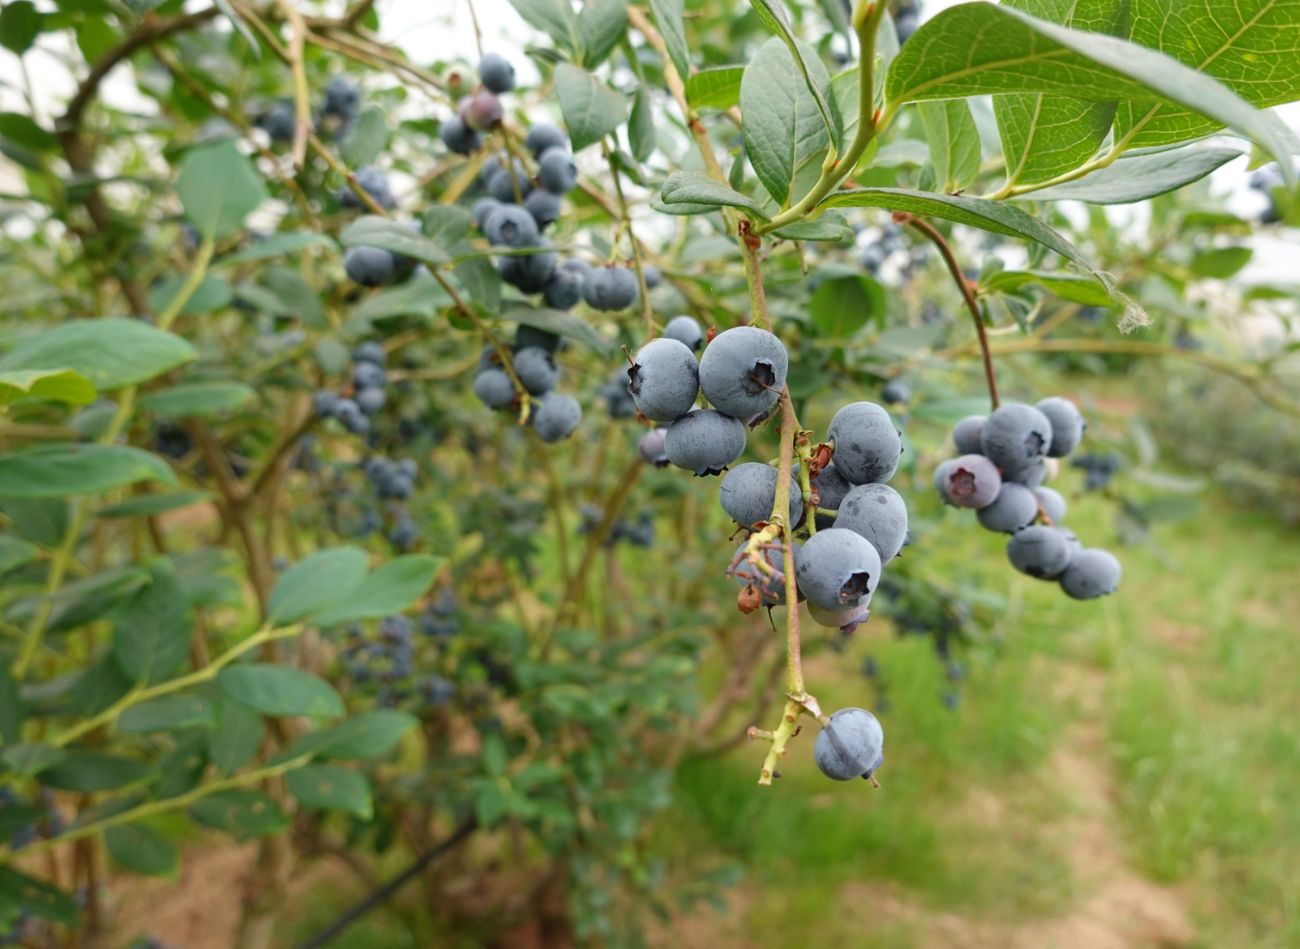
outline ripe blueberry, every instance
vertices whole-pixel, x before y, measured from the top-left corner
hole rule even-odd
[[[814,755],[818,768],[830,779],[841,781],[870,777],[883,761],[883,730],[877,718],[869,711],[859,708],[844,708],[833,713],[826,724],[818,734],[814,746]]]
[[[808,608],[810,617],[821,626],[833,629],[838,629],[845,634],[851,634],[860,625],[868,621],[870,597],[866,597],[857,604],[832,611],[823,609],[815,604],[809,603]]]
[[[539,228],[543,230],[559,218],[562,208],[562,202],[560,197],[550,191],[543,189],[538,189],[530,192],[524,200],[524,207],[533,218]]]
[[[1007,546],[1008,557],[1015,569],[1030,576],[1041,579],[1055,579],[1063,573],[1071,561],[1071,548],[1065,536],[1055,528],[1043,526],[1030,526],[1013,534]]]
[[[655,428],[644,433],[638,441],[638,455],[647,463],[659,468],[665,467],[670,463],[666,450],[667,428]]]
[[[969,454],[944,463],[941,467],[944,475],[940,488],[940,495],[946,502],[955,506],[977,510],[988,506],[996,500],[1002,487],[1002,477],[994,464],[982,455]]]
[[[981,431],[981,452],[1006,475],[1022,471],[1033,466],[1042,460],[1051,444],[1053,435],[1051,423],[1045,415],[1034,407],[1019,403],[1006,403],[994,411],[986,420]]]
[[[387,379],[387,374],[383,367],[370,361],[362,361],[355,364],[353,368],[352,378],[353,386],[359,389],[385,386]]]
[[[859,603],[875,591],[881,572],[881,561],[875,547],[862,536],[851,530],[833,527],[811,536],[796,552],[796,573],[800,590],[809,601],[827,610],[839,610]]]
[[[364,246],[355,246],[347,250],[344,257],[345,272],[352,281],[367,287],[385,286],[393,280],[397,269],[394,256],[390,251],[380,248]]]
[[[646,344],[637,352],[633,364],[627,371],[627,389],[641,412],[649,419],[662,422],[673,422],[690,412],[698,394],[697,363],[689,348],[678,341],[660,337]]]
[[[386,401],[386,394],[383,388],[373,387],[358,389],[355,394],[355,400],[365,415],[374,415],[382,409]]]
[[[513,361],[514,370],[520,381],[531,395],[537,396],[553,390],[558,380],[559,371],[550,353],[545,349],[538,347],[529,347],[519,350],[515,355]]]
[[[1085,549],[1072,552],[1070,563],[1060,577],[1060,584],[1065,593],[1072,598],[1082,600],[1095,598],[1115,592],[1121,580],[1122,569],[1118,560],[1107,551],[1100,549]]]
[[[485,236],[495,245],[517,248],[536,247],[540,236],[538,227],[532,216],[525,210],[515,205],[501,204],[487,216],[484,231]]]
[[[555,195],[565,195],[576,186],[578,173],[576,164],[566,148],[560,147],[552,147],[543,152],[538,160],[539,179],[544,188]]]
[[[811,479],[810,483],[818,497],[818,509],[837,512],[844,498],[853,486],[838,472],[833,462],[829,462]],[[819,530],[833,525],[835,516],[818,514],[816,523]]]
[[[500,94],[513,90],[515,86],[515,70],[512,64],[503,56],[494,52],[489,52],[482,57],[479,66],[479,77],[485,87],[492,92]]]
[[[964,418],[957,423],[952,432],[952,437],[958,452],[963,455],[981,453],[981,432],[987,417],[980,415],[972,415]]]
[[[903,379],[893,379],[888,381],[882,386],[881,393],[882,401],[886,404],[904,404],[910,401],[911,397],[910,386]]]
[[[556,259],[555,253],[550,251],[543,251],[529,255],[516,255],[501,257],[497,262],[498,271],[504,281],[514,286],[525,293],[540,293],[549,282],[555,271]]]
[[[723,413],[742,419],[748,419],[765,414],[775,405],[785,384],[788,367],[788,355],[785,347],[775,335],[758,327],[738,326],[720,333],[706,346],[700,361],[699,374],[701,391],[712,406]]]
[[[505,371],[499,368],[490,368],[481,372],[476,376],[473,388],[474,393],[484,404],[493,409],[505,409],[513,404],[516,396],[514,383]]]
[[[908,513],[904,500],[893,488],[883,484],[868,484],[853,487],[842,500],[834,527],[849,529],[861,535],[876,548],[883,566],[896,557],[904,545],[908,529]]]
[[[458,115],[454,115],[443,121],[439,130],[439,137],[448,150],[456,154],[469,155],[476,151],[481,146],[481,138],[478,132],[468,126],[462,117]]]
[[[1051,397],[1038,402],[1035,407],[1048,418],[1052,429],[1052,439],[1046,453],[1051,457],[1058,458],[1067,456],[1077,447],[1082,438],[1085,426],[1084,419],[1075,405],[1068,400],[1061,397]]]
[[[548,443],[554,443],[569,437],[580,424],[582,413],[580,404],[571,396],[548,392],[537,401],[530,417],[530,421],[535,431],[541,440]]]
[[[517,326],[513,346],[516,351],[531,347],[537,347],[545,350],[550,353],[554,353],[560,348],[562,341],[560,335],[522,323]]]
[[[746,441],[746,430],[744,424],[736,419],[716,411],[697,409],[674,421],[668,429],[665,441],[665,451],[674,465],[694,472],[697,476],[718,475],[744,452]]]
[[[1048,518],[1054,524],[1058,524],[1065,518],[1067,511],[1067,505],[1061,494],[1053,489],[1042,486],[1031,489]]]
[[[756,523],[768,521],[771,517],[775,501],[778,472],[777,468],[766,464],[751,462],[731,468],[721,481],[719,493],[721,506],[731,518],[743,527],[753,528]],[[803,514],[803,498],[797,481],[791,477],[789,488],[789,526],[799,524]]]
[[[889,413],[879,405],[863,401],[845,405],[835,413],[828,429],[828,435],[835,445],[833,457],[837,470],[851,484],[886,483],[895,473],[902,451],[901,439]]]
[[[382,367],[386,362],[386,354],[382,344],[374,341],[366,341],[354,348],[350,356],[354,363],[370,363]]]
[[[664,328],[663,336],[670,339],[675,339],[694,351],[698,351],[703,343],[704,339],[704,334],[698,322],[693,318],[687,315],[679,315],[670,320]]]
[[[992,531],[1014,533],[1031,525],[1038,515],[1037,499],[1030,489],[1013,482],[1004,482],[995,500],[990,504],[977,511],[977,517],[981,525]]]
[[[536,157],[540,157],[547,149],[557,146],[566,146],[568,142],[566,134],[554,125],[544,122],[533,125],[526,134],[525,144],[529,151]]]
[[[585,285],[585,277],[580,270],[562,265],[556,270],[543,290],[543,299],[547,306],[559,310],[567,310],[577,304],[582,298],[583,289]]]
[[[604,311],[616,311],[625,309],[631,306],[637,301],[639,294],[639,286],[636,276],[630,269],[614,266],[597,269],[588,277],[584,290],[584,300],[594,309]]]

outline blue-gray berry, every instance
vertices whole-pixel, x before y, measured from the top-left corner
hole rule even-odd
[[[568,310],[581,300],[586,278],[580,270],[562,264],[556,270],[551,279],[543,289],[543,299],[547,306],[559,310]]]
[[[545,122],[533,125],[526,134],[525,145],[534,156],[538,157],[551,147],[562,146],[567,146],[568,138],[566,134],[554,125]]]
[[[492,92],[500,94],[513,90],[515,86],[515,68],[504,56],[494,52],[489,52],[482,57],[479,66],[479,76],[484,86]]]
[[[1053,489],[1045,486],[1031,488],[1040,505],[1050,521],[1057,525],[1065,518],[1067,511],[1067,504],[1061,494]]]
[[[530,421],[536,433],[544,442],[553,443],[569,437],[577,428],[581,421],[582,411],[578,402],[570,396],[549,392],[537,400],[530,417]]]
[[[386,401],[386,394],[384,389],[376,387],[358,389],[354,397],[357,404],[366,415],[374,415],[382,409]]]
[[[548,227],[559,218],[562,208],[561,198],[547,189],[537,189],[530,192],[524,200],[524,207],[533,218],[539,229],[543,230]]]
[[[958,507],[978,510],[992,504],[997,498],[1002,487],[1002,477],[996,466],[988,459],[978,454],[968,454],[944,463],[941,467],[944,473],[939,486],[940,496],[945,502]]]
[[[1063,458],[1073,452],[1080,442],[1084,432],[1085,422],[1077,407],[1070,401],[1061,397],[1051,397],[1038,402],[1035,406],[1050,422],[1052,433],[1051,441],[1046,453],[1050,457]]]
[[[642,346],[635,356],[633,365],[627,370],[627,388],[641,413],[653,421],[671,422],[680,418],[690,411],[698,394],[698,367],[694,356],[686,346],[675,340],[658,338]]]
[[[550,353],[545,349],[538,347],[530,347],[517,351],[513,360],[513,368],[520,381],[531,395],[537,396],[551,391],[558,381],[559,371]]]
[[[476,376],[473,388],[474,393],[484,404],[493,409],[505,409],[514,403],[517,393],[513,382],[507,373],[499,368],[491,368],[481,372]]]
[[[742,326],[729,329],[717,335],[705,348],[700,361],[699,375],[701,391],[712,406],[725,414],[742,419],[748,419],[765,414],[775,405],[785,384],[788,367],[788,354],[784,346],[774,334],[756,327]]]
[[[828,436],[835,446],[833,456],[836,468],[845,479],[853,484],[878,483],[887,482],[895,473],[902,451],[901,438],[889,413],[879,405],[863,401],[845,405],[835,413],[828,429]]]
[[[883,484],[868,484],[853,487],[842,500],[834,527],[849,529],[861,535],[875,547],[883,565],[892,560],[903,547],[908,532],[908,513],[904,500],[893,488]]]
[[[713,410],[697,409],[678,419],[669,426],[665,441],[665,449],[670,461],[677,466],[694,472],[697,476],[718,475],[744,452],[746,441],[746,430],[743,422]]]
[[[770,520],[775,501],[778,478],[778,469],[768,464],[750,462],[735,467],[729,470],[719,485],[719,499],[722,507],[731,518],[743,527],[754,528],[755,524]],[[792,527],[800,522],[803,514],[803,498],[797,481],[791,477],[789,488],[789,519],[787,523]]]
[[[829,462],[811,477],[810,484],[818,498],[817,507],[822,510],[837,512],[843,500],[853,486],[838,472],[833,462]],[[835,515],[826,515],[818,514],[817,529],[822,529],[833,525]]]
[[[981,525],[990,530],[1007,533],[1014,533],[1027,527],[1034,522],[1038,514],[1038,500],[1030,489],[1017,483],[1004,481],[996,498],[993,502],[977,511],[977,517]]]
[[[1072,550],[1065,536],[1055,528],[1043,526],[1030,526],[1014,534],[1008,543],[1007,552],[1009,560],[1018,571],[1039,579],[1056,579],[1065,571],[1071,560]]]
[[[597,269],[588,277],[584,290],[584,299],[592,308],[603,311],[618,311],[630,307],[637,301],[639,294],[639,287],[636,276],[631,270],[615,266]]]
[[[638,453],[642,460],[659,468],[666,467],[670,462],[666,450],[666,444],[667,428],[655,428],[642,435],[638,442]]]
[[[524,209],[516,205],[508,204],[501,204],[488,215],[484,227],[484,235],[495,245],[517,248],[533,247],[537,245],[540,235],[539,229],[533,217]]]
[[[1083,600],[1090,599],[1113,593],[1118,588],[1122,574],[1121,564],[1110,552],[1100,549],[1085,549],[1072,552],[1070,562],[1060,577],[1060,584],[1065,593],[1072,598]]]
[[[481,146],[481,138],[479,132],[469,127],[462,117],[458,115],[453,115],[442,122],[439,131],[439,137],[448,150],[456,154],[469,155],[476,151]]]
[[[666,325],[662,335],[667,338],[677,340],[685,345],[693,351],[698,351],[704,342],[704,333],[698,322],[692,317],[688,315],[679,315],[670,320]]]
[[[555,272],[556,254],[550,251],[540,251],[529,255],[516,255],[501,257],[497,263],[498,271],[503,280],[527,294],[540,293],[549,282]]]
[[[394,255],[389,251],[381,248],[365,246],[356,246],[348,249],[344,257],[345,270],[349,278],[362,286],[371,287],[383,286],[393,281],[397,269]]]
[[[877,718],[869,711],[859,708],[844,708],[833,713],[826,724],[818,734],[814,746],[814,755],[818,768],[830,779],[841,781],[870,777],[883,761],[883,730]]]
[[[565,147],[551,147],[541,154],[538,160],[539,179],[544,188],[555,195],[565,195],[576,186],[578,171],[572,156]]]
[[[873,593],[880,579],[882,562],[874,546],[858,533],[848,529],[833,527],[813,534],[796,552],[796,574],[800,590],[810,602],[826,610],[837,610],[857,604]]]
[[[981,454],[981,433],[986,417],[981,415],[972,415],[964,418],[957,423],[952,432],[952,437],[959,454]]]
[[[1005,403],[989,415],[981,429],[981,453],[987,457],[1006,475],[1024,471],[1042,460],[1051,444],[1053,435],[1050,421],[1042,412],[1031,406],[1020,403]]]

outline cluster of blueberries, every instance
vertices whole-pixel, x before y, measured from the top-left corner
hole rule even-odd
[[[448,591],[432,601],[415,623],[404,615],[393,615],[380,620],[374,637],[369,637],[361,624],[349,626],[340,656],[345,673],[357,684],[377,683],[379,687],[377,701],[381,706],[392,707],[414,703],[426,709],[435,709],[447,705],[456,695],[456,685],[437,673],[416,671],[417,650],[416,631],[440,647],[459,631],[454,597]]]
[[[318,391],[313,402],[318,417],[335,419],[349,432],[358,436],[368,436],[371,427],[370,418],[380,412],[387,400],[387,386],[386,355],[382,345],[372,340],[358,346],[353,352],[352,393],[351,397],[327,390]]]
[[[604,543],[606,547],[612,547],[621,541],[635,547],[650,548],[654,545],[655,532],[652,516],[647,512],[643,512],[633,521],[622,517],[615,520]],[[587,534],[597,529],[603,520],[604,513],[599,507],[592,505],[583,505],[580,510],[581,520],[578,530],[579,534]]]
[[[1085,423],[1076,406],[1066,398],[1050,397],[1032,406],[1020,403],[1003,404],[988,416],[970,416],[957,424],[952,437],[961,456],[939,464],[933,480],[944,503],[976,510],[979,522],[989,530],[1011,534],[1007,556],[1018,571],[1040,579],[1057,581],[1067,595],[1076,599],[1090,599],[1115,592],[1122,576],[1119,560],[1103,549],[1083,548],[1076,535],[1060,525],[1067,510],[1061,494],[1042,485],[1058,459],[1068,456],[1082,440]]]
[[[342,137],[350,130],[356,118],[361,99],[361,89],[343,75],[335,75],[325,84],[323,100],[314,112],[314,127],[331,137]],[[274,144],[284,144],[293,140],[296,122],[296,110],[292,98],[281,98],[272,103],[255,118],[255,126],[265,132]]]
[[[517,379],[529,396],[530,410],[528,421],[542,442],[554,443],[567,438],[577,429],[582,417],[581,405],[574,397],[553,391],[559,380],[560,372],[555,357],[563,342],[558,335],[521,323],[517,329],[512,349],[510,363]],[[502,367],[500,355],[493,346],[486,346],[481,354],[473,390],[478,399],[491,409],[502,410],[517,408],[520,403],[520,395],[510,374]]]
[[[1101,491],[1108,487],[1115,475],[1123,467],[1123,459],[1117,454],[1084,453],[1070,459],[1071,467],[1083,470],[1085,478],[1085,491]]]

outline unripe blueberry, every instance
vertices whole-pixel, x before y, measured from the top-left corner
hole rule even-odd
[[[539,230],[532,216],[525,210],[516,205],[502,204],[488,215],[484,229],[485,236],[495,245],[517,248],[536,247],[540,236]]]
[[[542,122],[534,125],[526,133],[525,144],[528,149],[535,157],[539,157],[549,148],[559,146],[567,146],[568,139],[565,133],[552,124]]]
[[[996,466],[984,456],[977,454],[968,454],[944,463],[941,467],[944,473],[940,488],[940,495],[947,503],[960,507],[979,510],[993,503],[997,498],[1002,486],[1002,478]]]
[[[664,328],[663,336],[670,339],[675,339],[694,351],[698,351],[704,342],[704,334],[698,322],[693,318],[687,315],[679,315],[670,320]]]
[[[530,421],[539,438],[545,442],[554,443],[569,437],[580,424],[582,413],[580,404],[571,396],[548,392],[537,400],[530,417]]]
[[[655,428],[642,435],[638,442],[638,455],[647,463],[660,468],[666,467],[670,462],[666,452],[667,428]]]
[[[835,413],[828,429],[828,435],[835,445],[833,456],[836,467],[842,476],[852,484],[881,483],[888,481],[896,470],[902,451],[901,439],[889,413],[877,404],[863,401],[845,405]]]
[[[539,228],[544,230],[557,220],[562,210],[562,202],[559,196],[545,189],[538,189],[530,192],[524,200],[524,207],[533,218]]]
[[[731,468],[723,478],[719,487],[719,498],[722,507],[731,518],[743,527],[753,528],[756,523],[770,521],[775,500],[779,472],[777,468],[766,464],[751,462]],[[803,513],[803,498],[797,481],[791,477],[789,488],[789,516],[788,525],[792,527],[801,521]]]
[[[541,395],[552,390],[558,381],[559,371],[549,352],[542,348],[530,347],[518,351],[514,356],[513,365],[516,374],[527,391],[534,396]]]
[[[568,310],[582,299],[585,277],[580,270],[561,265],[555,272],[543,290],[543,299],[547,306],[559,310]]]
[[[538,160],[539,179],[544,188],[555,195],[565,195],[576,186],[578,173],[576,165],[569,151],[562,147],[552,147],[543,152]]]
[[[396,264],[394,256],[390,251],[380,248],[364,246],[357,246],[347,249],[344,258],[345,271],[350,279],[363,286],[372,287],[383,286],[393,281],[396,271]]]
[[[513,90],[515,86],[515,70],[512,64],[502,55],[491,52],[484,55],[479,65],[479,77],[485,87],[492,92],[500,94]]]
[[[821,468],[810,480],[810,484],[818,496],[818,509],[837,512],[843,500],[847,495],[852,486],[838,471],[832,461]],[[833,525],[835,516],[818,514],[817,525],[819,530]]]
[[[670,461],[677,466],[694,472],[697,476],[718,475],[744,452],[746,441],[746,430],[743,423],[734,418],[712,410],[697,409],[674,421],[668,429],[665,441],[665,449]]]
[[[1094,598],[1115,592],[1121,580],[1122,569],[1118,560],[1107,551],[1100,549],[1073,550],[1069,565],[1061,575],[1060,584],[1065,593],[1072,598],[1081,600]]]
[[[775,405],[785,384],[788,367],[788,355],[784,346],[774,334],[753,326],[738,326],[720,333],[706,346],[700,361],[699,375],[701,390],[710,404],[723,413],[742,419],[748,419],[765,414]]]
[[[883,760],[883,730],[877,718],[869,711],[859,708],[845,708],[833,713],[815,740],[814,755],[818,768],[829,778],[840,781],[869,777]]]
[[[1007,533],[1014,533],[1027,527],[1035,520],[1038,514],[1038,506],[1036,497],[1030,489],[1013,482],[1003,482],[997,497],[992,503],[977,511],[977,517],[981,525],[990,530]]]
[[[691,351],[678,341],[659,337],[642,346],[635,356],[633,365],[627,370],[627,388],[641,413],[653,421],[673,422],[690,412],[698,393],[697,364]]]
[[[952,433],[952,437],[958,452],[963,455],[981,453],[981,433],[986,417],[981,415],[975,415],[964,418],[956,424]]]
[[[908,533],[908,512],[902,497],[891,486],[880,484],[854,486],[842,500],[834,527],[849,529],[861,535],[876,548],[883,566],[896,557],[903,546]]]
[[[481,89],[472,93],[459,103],[458,112],[470,128],[480,131],[486,131],[497,127],[503,119],[504,111],[500,101],[496,95],[488,89]]]
[[[639,296],[639,287],[636,276],[632,271],[622,267],[607,267],[594,270],[587,280],[584,289],[584,299],[592,308],[603,311],[616,311],[626,309],[635,303]]]
[[[493,409],[505,409],[514,403],[516,396],[516,390],[513,382],[507,373],[498,367],[482,371],[476,376],[473,388],[474,393],[484,404]]]
[[[796,573],[800,590],[809,601],[827,610],[838,610],[857,604],[873,593],[879,581],[881,570],[881,560],[874,546],[855,531],[832,527],[811,536],[796,552]]]
[[[1061,397],[1052,397],[1039,401],[1035,407],[1051,422],[1052,438],[1046,454],[1054,458],[1065,457],[1075,450],[1082,438],[1085,426],[1084,420],[1077,407],[1070,401]]]
[[[1041,486],[1031,489],[1049,520],[1058,525],[1065,518],[1067,511],[1066,502],[1060,493],[1050,488]]]
[[[1019,403],[1006,403],[994,411],[986,420],[981,430],[981,452],[1005,474],[1019,472],[1041,461],[1052,441],[1052,426],[1047,417],[1036,408]]]
[[[770,607],[786,603],[786,592],[783,562],[783,553],[779,544],[768,546],[760,550],[759,554],[771,570],[769,574],[743,555],[748,543],[743,543],[738,547],[733,560],[735,565],[730,570],[730,574],[741,587],[753,587],[758,591],[761,605]]]
[[[1009,541],[1007,551],[1008,557],[1015,569],[1030,576],[1041,579],[1055,579],[1063,573],[1071,561],[1072,550],[1064,535],[1054,528],[1043,526],[1030,526],[1014,534]]]

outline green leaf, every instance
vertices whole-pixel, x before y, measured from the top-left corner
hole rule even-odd
[[[76,902],[67,894],[53,885],[21,873],[9,867],[0,866],[0,908],[9,903],[32,915],[70,926],[77,925],[79,912]]]
[[[757,176],[774,200],[784,208],[802,196],[795,191],[796,176],[809,162],[817,161],[832,142],[817,102],[810,92],[790,51],[781,39],[774,38],[765,43],[745,69],[740,95],[746,155]],[[829,75],[811,49],[804,49],[812,83],[824,91],[829,91]]]
[[[40,552],[38,547],[18,537],[7,535],[0,535],[0,576],[16,568],[32,562],[39,558]]]
[[[56,548],[65,536],[68,524],[68,503],[62,500],[48,499],[24,499],[0,497],[0,509],[10,520],[14,530],[22,537],[48,549]]]
[[[148,572],[136,566],[125,566],[105,570],[64,584],[52,597],[53,606],[48,625],[51,631],[69,629],[102,617],[110,610],[148,582]],[[30,620],[44,601],[44,596],[39,595],[17,599],[9,609],[6,617],[10,622],[21,623]]]
[[[452,247],[470,235],[471,230],[475,225],[472,213],[467,209],[454,205],[439,205],[435,204],[426,210],[421,218],[421,232],[442,247]]]
[[[330,324],[317,292],[297,271],[281,266],[273,266],[266,270],[262,279],[270,297],[274,302],[269,311],[276,314],[301,319],[304,324],[316,329],[329,329]],[[248,286],[240,286],[240,296],[247,296]],[[264,305],[259,301],[254,301],[256,305]]]
[[[214,496],[210,492],[200,491],[181,491],[169,493],[140,495],[121,502],[103,507],[96,512],[97,516],[104,518],[114,518],[155,515],[190,506],[210,499]]]
[[[686,83],[686,93],[689,107],[695,111],[714,110],[723,111],[739,104],[741,84],[744,73],[744,66],[723,66],[702,70],[692,75]]]
[[[221,238],[242,227],[245,218],[267,198],[267,191],[250,160],[239,151],[233,141],[227,140],[193,149],[182,160],[177,190],[186,215],[199,234],[206,238]]]
[[[1033,271],[1005,270],[993,274],[981,281],[981,289],[997,292],[1013,293],[1028,285],[1037,285],[1063,299],[1091,306],[1107,306],[1112,302],[1107,291],[1093,280],[1062,273],[1045,273]]]
[[[0,405],[9,405],[20,402],[60,402],[76,405],[85,405],[94,401],[96,394],[95,386],[82,374],[70,369],[29,369],[0,372]]]
[[[671,60],[680,77],[684,80],[690,75],[690,66],[689,51],[684,28],[683,0],[650,0],[649,5],[655,26],[663,38]]]
[[[370,296],[353,310],[353,319],[363,324],[403,316],[420,317],[431,321],[441,307],[449,305],[452,300],[431,275],[418,274],[402,284],[387,288]]]
[[[886,297],[883,287],[876,280],[860,275],[823,280],[813,294],[809,306],[810,317],[822,335],[838,339],[851,337],[863,328],[869,320],[881,321],[885,313]]]
[[[817,109],[832,144],[837,150],[841,143],[839,119],[830,104],[830,78],[816,51],[796,38],[781,0],[750,0],[751,5],[766,28],[785,44],[801,80]]]
[[[365,776],[353,770],[331,765],[309,764],[289,772],[286,776],[286,787],[302,806],[324,810],[336,810],[351,814],[363,820],[369,820],[373,815],[373,806],[370,785]]]
[[[195,802],[189,811],[196,820],[207,826],[230,833],[240,840],[280,833],[289,828],[289,820],[274,799],[263,793],[249,790],[234,789],[211,794]]]
[[[212,728],[215,723],[214,710],[211,701],[199,694],[161,696],[130,706],[117,718],[118,729],[125,733],[146,733],[184,729],[197,727]]]
[[[372,164],[388,145],[389,133],[384,110],[378,106],[371,105],[364,109],[357,117],[340,147],[340,155],[347,166],[351,168],[359,168]]]
[[[1257,107],[1264,108],[1300,100],[1300,12],[1294,0],[1131,0],[1129,37],[1134,42],[1155,48],[1197,71],[1214,78]],[[1195,101],[1181,101],[1184,108],[1164,103],[1137,102],[1121,104],[1115,120],[1116,138],[1129,138],[1134,147],[1160,145],[1198,138],[1232,122],[1225,116],[1214,116],[1200,108]]]
[[[579,47],[576,17],[568,0],[509,0],[511,5],[529,25],[545,32],[563,49],[573,51]]]
[[[675,172],[661,185],[660,200],[668,213],[702,213],[696,210],[684,211],[673,211],[675,207],[716,209],[720,207],[735,207],[761,219],[767,219],[758,202],[703,174],[690,172]]]
[[[175,485],[177,479],[171,468],[160,458],[140,449],[119,445],[52,443],[28,448],[0,457],[0,496],[15,498],[50,498],[99,493],[113,488],[144,481],[155,481]]]
[[[185,661],[191,641],[192,619],[188,599],[169,563],[159,560],[151,567],[151,582],[140,590],[118,610],[113,629],[113,652],[118,665],[126,675],[136,683],[147,684],[165,677]]]
[[[139,406],[157,415],[169,418],[208,417],[235,411],[256,400],[256,391],[250,386],[239,381],[184,383],[151,392],[139,399]]]
[[[267,609],[267,619],[269,623],[282,625],[306,619],[338,602],[348,599],[365,579],[369,559],[364,551],[350,546],[317,551],[290,567],[280,576],[271,593]]]
[[[564,63],[556,67],[554,74],[554,84],[574,152],[596,143],[624,122],[628,114],[627,98],[579,67]]]
[[[467,291],[472,301],[489,312],[498,310],[501,303],[502,280],[496,268],[490,259],[482,257],[474,257],[461,261],[454,269],[454,274],[457,280]]]
[[[6,745],[0,753],[0,760],[20,775],[27,776],[36,775],[64,761],[68,754],[61,748],[41,742],[18,742]]]
[[[41,31],[44,17],[30,0],[13,0],[0,9],[0,45],[16,54],[21,55],[30,48]]]
[[[128,869],[142,874],[154,876],[173,876],[179,868],[179,852],[173,844],[149,826],[136,822],[112,826],[105,831],[105,840],[109,853],[117,863]]]
[[[1176,190],[1202,178],[1243,153],[1238,149],[1202,147],[1191,147],[1125,156],[1109,166],[1090,173],[1084,177],[1020,196],[1027,200],[1041,201],[1076,200],[1097,204],[1120,204],[1137,202]]]
[[[367,215],[359,218],[348,225],[339,236],[344,247],[363,246],[378,247],[425,263],[433,267],[448,263],[451,257],[438,243],[424,236],[410,225],[374,215]]]
[[[208,750],[211,761],[221,776],[230,775],[253,759],[260,747],[264,734],[262,719],[255,711],[232,699],[225,698],[217,703],[215,726],[208,736]]]
[[[408,713],[390,709],[375,709],[355,716],[330,727],[302,735],[277,757],[287,760],[306,755],[327,759],[369,759],[387,756],[396,748],[402,736],[419,724],[417,719]]]
[[[976,179],[980,168],[980,137],[968,104],[959,98],[934,102],[918,102],[918,108],[930,154],[930,158],[939,190],[950,193],[964,190]]]
[[[0,663],[0,746],[10,745],[19,741],[21,726],[25,713],[24,705],[17,684],[11,674],[7,663]]]
[[[322,679],[310,673],[290,667],[271,664],[252,663],[228,666],[219,672],[216,680],[218,685],[227,695],[250,708],[267,715],[279,716],[339,717],[345,714],[344,704],[335,689]]]
[[[816,220],[795,221],[772,232],[775,237],[791,240],[812,241],[827,241],[836,242],[853,239],[854,234],[853,229],[841,214],[833,211],[822,213]]]
[[[582,344],[601,354],[612,352],[613,346],[585,320],[572,312],[538,308],[522,303],[509,303],[502,310],[501,319],[520,323],[558,335]]]
[[[99,390],[108,391],[143,382],[197,358],[195,348],[182,338],[155,328],[142,321],[124,318],[105,318],[92,320],[71,320],[24,339],[0,361],[0,370],[48,369],[53,370],[71,370],[84,376]]]
[[[1080,166],[1098,152],[1111,126],[1116,106],[1115,102],[1092,102],[1067,96],[1036,94],[1012,94],[993,97],[993,105],[1007,167],[1007,184],[1044,182]],[[1058,24],[1099,33],[1123,35],[1128,0],[1005,0],[1004,5]]]
[[[94,792],[110,790],[140,781],[150,773],[151,769],[145,762],[98,752],[84,751],[70,751],[62,761],[43,771],[40,777],[41,783],[62,790],[84,792]]]
[[[334,250],[338,250],[338,245],[327,235],[305,232],[288,232],[274,234],[253,243],[244,249],[220,260],[220,265],[231,266],[274,258],[280,256],[294,254],[313,247],[320,247]]]
[[[891,65],[885,85],[890,105],[922,100],[1020,92],[1056,94],[1099,101],[1160,99],[1179,104],[1236,130],[1256,142],[1288,166],[1288,148],[1270,119],[1216,80],[1199,73],[1158,52],[1110,36],[1065,28],[1003,6],[977,1],[948,8],[921,26]]]
[[[426,593],[442,563],[441,559],[425,554],[410,554],[398,557],[382,565],[371,573],[344,598],[335,600],[333,604],[312,615],[313,622],[321,626],[337,625],[357,620],[377,618],[401,612]]]
[[[1250,261],[1253,255],[1252,248],[1236,246],[1210,249],[1196,254],[1190,265],[1192,271],[1199,277],[1217,279],[1227,279],[1243,269]]]
[[[217,276],[207,275],[185,301],[180,311],[180,315],[192,316],[216,312],[229,306],[234,296],[233,290],[228,282]],[[183,290],[188,279],[186,275],[178,274],[162,280],[150,287],[147,296],[150,309],[159,312],[166,310]]]
[[[635,94],[628,126],[629,141],[633,156],[639,162],[646,162],[654,152],[656,141],[655,125],[651,95],[644,85],[639,85]]]
[[[581,9],[577,17],[578,30],[582,43],[582,64],[589,69],[600,65],[609,55],[626,33],[627,25],[626,5],[625,0],[594,0]]]

